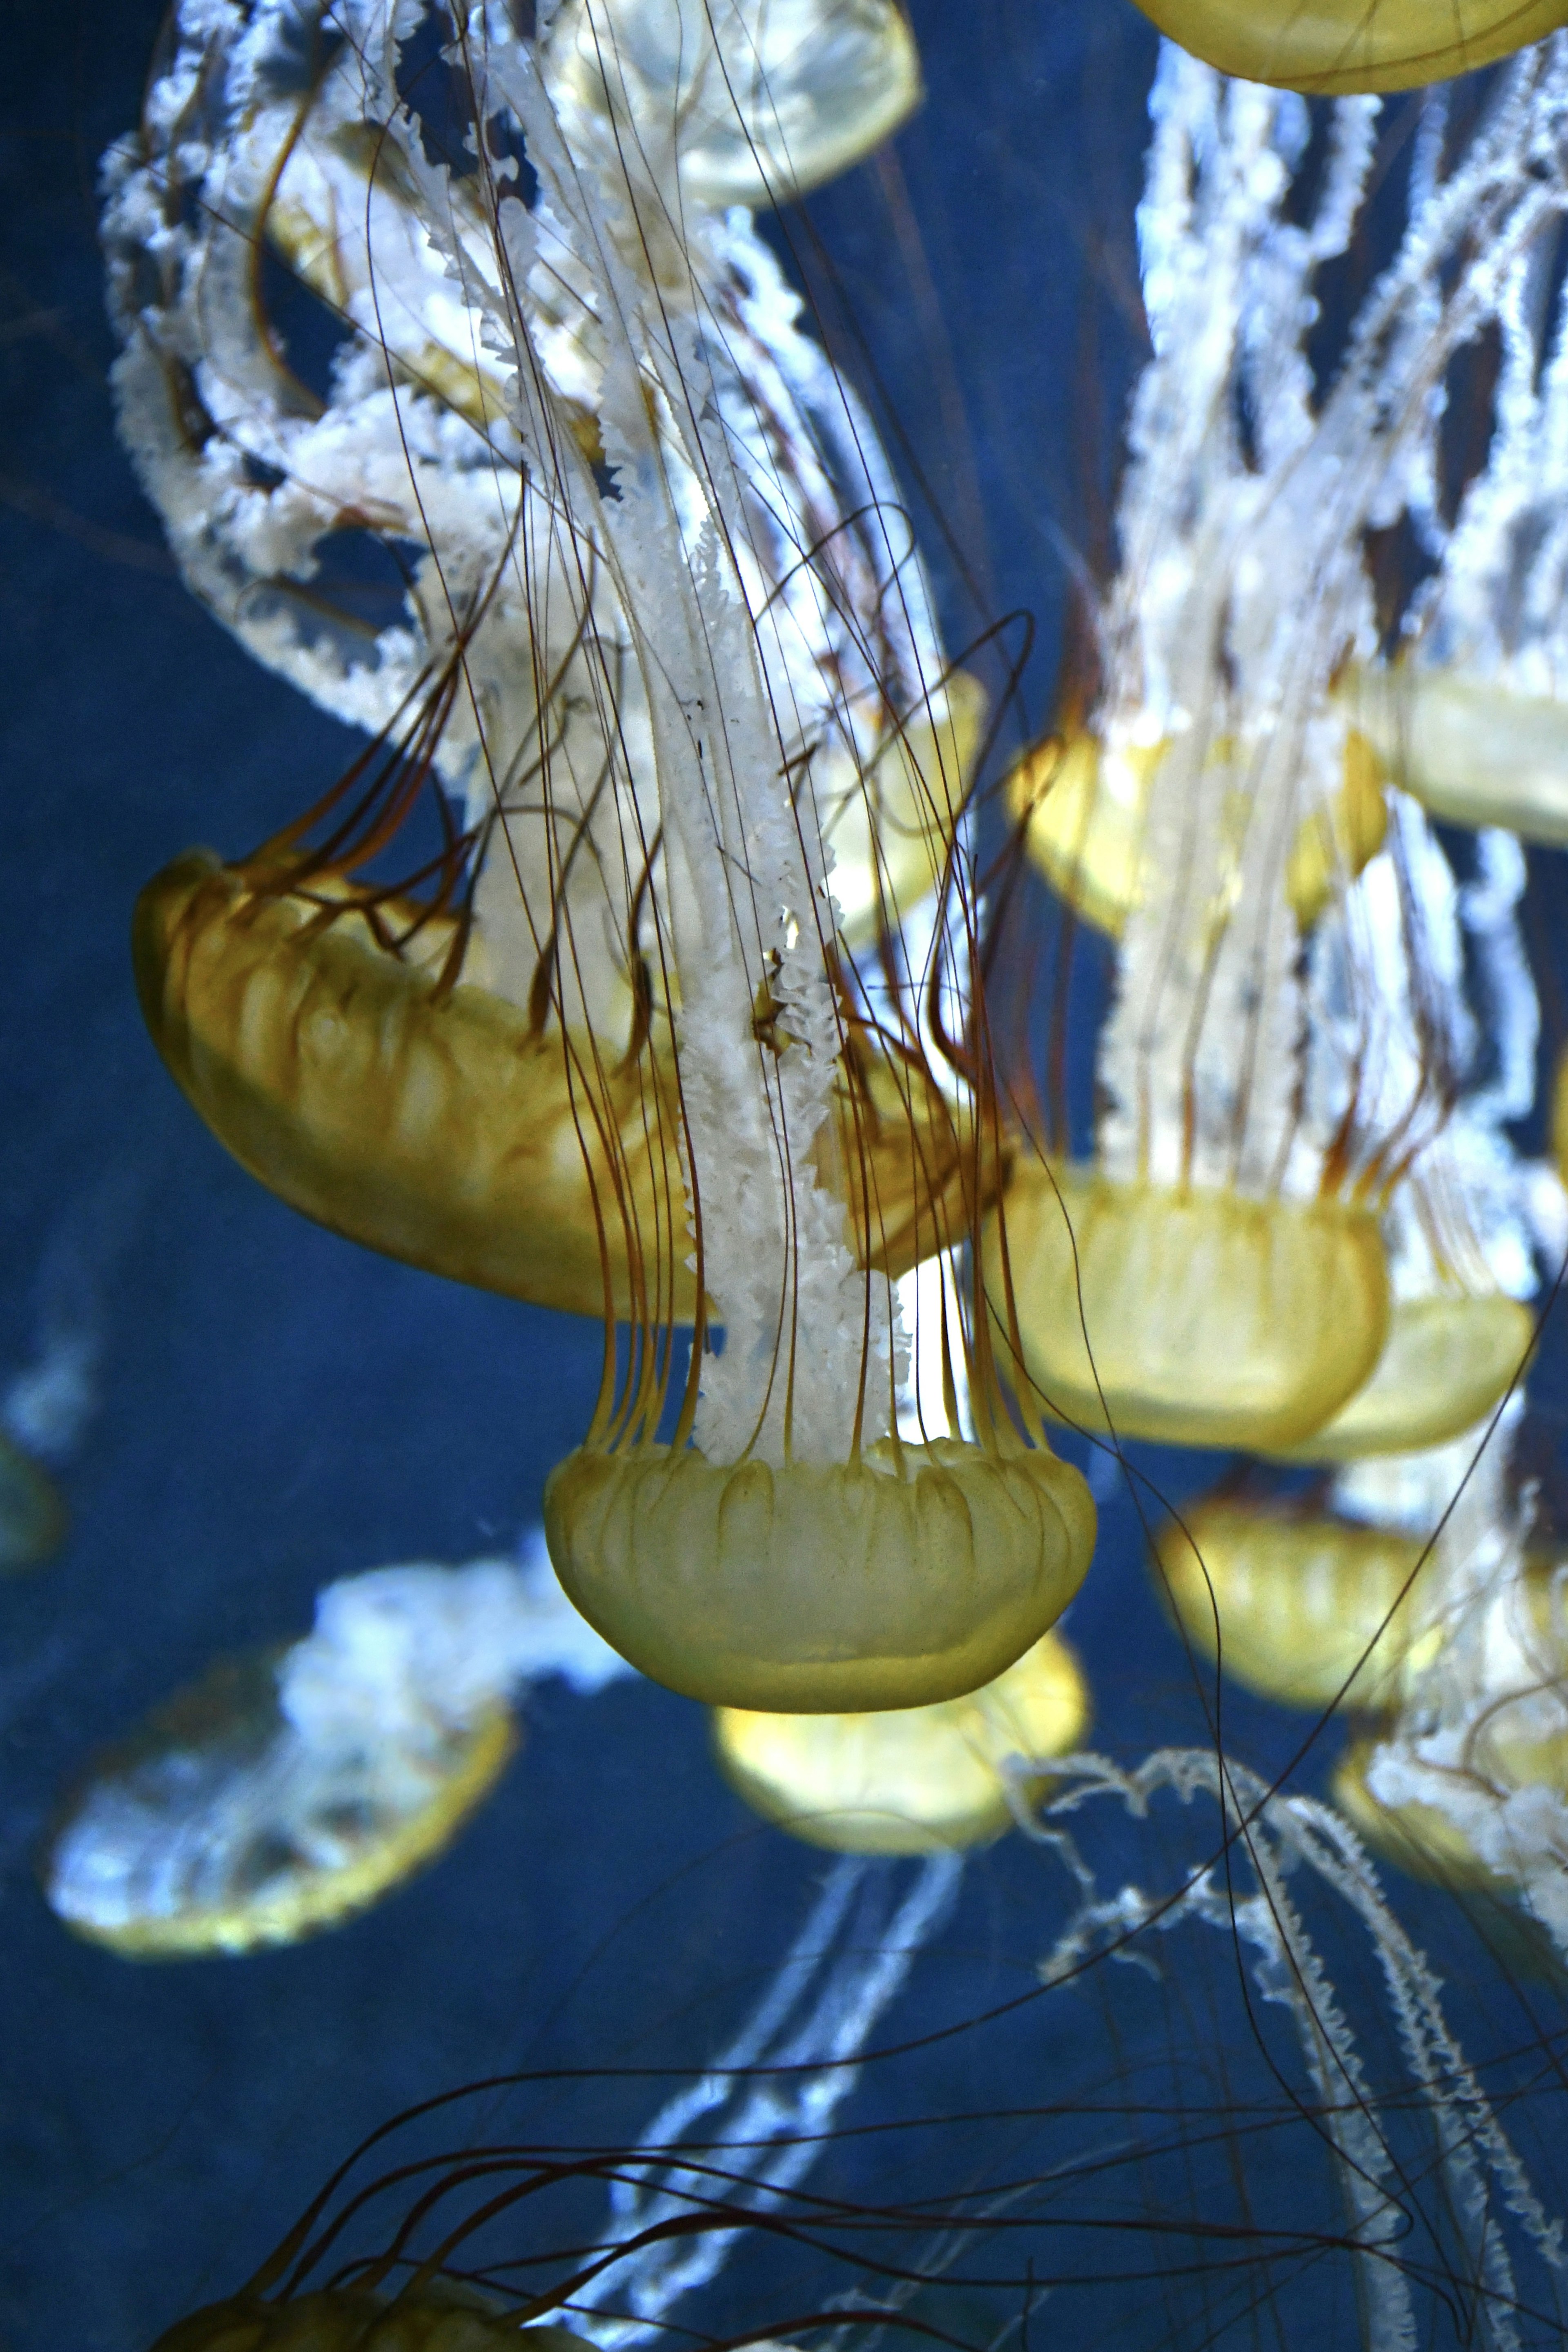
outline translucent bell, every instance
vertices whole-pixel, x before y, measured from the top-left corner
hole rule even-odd
[[[1082,731],[1036,747],[1013,771],[1005,786],[1009,811],[1025,826],[1024,840],[1033,861],[1057,891],[1085,920],[1118,938],[1142,889],[1141,872],[1149,795],[1167,744],[1101,747],[1091,734]],[[1353,729],[1346,732],[1342,784],[1327,810],[1301,820],[1287,863],[1286,895],[1302,929],[1313,922],[1339,887],[1358,874],[1383,845],[1388,821],[1382,768],[1366,737]]]
[[[1372,1375],[1328,1423],[1293,1447],[1272,1450],[1284,1460],[1329,1463],[1427,1450],[1472,1429],[1492,1412],[1521,1371],[1534,1328],[1530,1309],[1503,1293],[1481,1296],[1443,1295],[1394,1303],[1385,1343]]]
[[[1462,75],[1542,39],[1568,20],[1566,0],[1140,0],[1140,5],[1163,32],[1205,62],[1237,79],[1332,95],[1410,89]]]
[[[323,925],[321,908],[305,896],[272,890],[205,852],[190,852],[142,892],[133,924],[133,956],[143,1015],[167,1066],[214,1133],[250,1172],[296,1209],[352,1239],[454,1279],[570,1311],[602,1314],[607,1301],[621,1318],[691,1320],[697,1307],[679,1150],[680,1113],[673,1060],[652,1048],[635,1057],[599,1053],[589,1036],[535,1032],[523,1011],[470,978],[443,992],[438,980],[455,925],[385,901],[377,911],[383,932],[412,932],[408,954],[391,952],[364,914],[347,908]],[[840,1091],[837,1141],[842,1192],[862,1259],[895,1276],[963,1231],[973,1157],[963,1122],[934,1084],[870,1056]],[[484,975],[482,950],[464,969]]]
[[[1424,1547],[1412,1538],[1331,1517],[1295,1517],[1235,1502],[1208,1501],[1184,1513],[1184,1528],[1169,1520],[1157,1536],[1155,1580],[1199,1657],[1223,1660],[1225,1671],[1247,1688],[1285,1706],[1320,1711],[1338,1704],[1353,1712],[1380,1713],[1394,1706],[1418,1621],[1415,1588]]]
[[[920,1706],[967,1694],[1003,1673],[1052,1625],[1079,1588],[1093,1549],[1094,1508],[1082,1477],[1043,1448],[995,1454],[948,1438],[920,1446],[884,1440],[848,1464],[710,1464],[699,1451],[647,1444],[618,1453],[584,1447],[556,1465],[545,1486],[544,1517],[551,1557],[568,1598],[617,1651],[655,1681],[710,1704],[772,1712],[827,1714]]]
[[[557,19],[549,37],[546,74],[557,106],[627,123],[652,154],[662,137],[672,142],[685,194],[705,206],[763,205],[789,200],[847,169],[893,133],[921,96],[919,58],[910,28],[894,0],[573,0]]]
[[[998,1219],[984,1228],[984,1286],[1004,1364],[1011,1366],[1007,1279],[1009,1272],[1026,1371],[1043,1409],[1082,1428],[1187,1445],[1266,1450],[1300,1442],[1325,1423],[1369,1377],[1386,1338],[1389,1297],[1383,1245],[1375,1215],[1341,1201],[1253,1200],[1227,1191],[1119,1183],[1083,1169],[1047,1170],[1032,1159],[1016,1165],[1005,1194],[1005,1267]]]
[[[1545,845],[1568,845],[1568,703],[1543,697],[1530,697],[1436,669],[1400,666],[1386,673],[1360,672],[1346,686],[1360,727],[1371,737],[1392,775],[1439,819],[1466,827],[1498,826]]]
[[[513,1718],[505,1705],[492,1706],[462,1727],[425,1717],[380,1737],[322,1750],[294,1737],[279,1704],[276,1653],[223,1664],[153,1715],[135,1737],[105,1755],[72,1804],[50,1847],[44,1877],[49,1905],[75,1933],[133,1958],[166,1958],[241,1952],[299,1940],[361,1911],[441,1851],[499,1778],[516,1744]]]
[[[1049,1633],[996,1679],[964,1697],[924,1706],[859,1714],[767,1714],[720,1707],[712,1719],[716,1752],[725,1776],[752,1808],[809,1843],[857,1853],[912,1853],[964,1848],[999,1837],[1014,1820],[1002,1772],[1009,1759],[1038,1759],[1062,1755],[1080,1745],[1089,1718],[1089,1689],[1074,1653],[1059,1636]]]

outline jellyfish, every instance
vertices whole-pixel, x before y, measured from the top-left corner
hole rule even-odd
[[[321,808],[324,838],[298,824],[233,866],[203,855],[179,860],[142,895],[134,934],[139,987],[152,1033],[190,1100],[240,1160],[295,1206],[353,1237],[452,1276],[579,1312],[691,1318],[696,1299],[679,1236],[679,1092],[658,961],[663,856],[651,734],[623,581],[559,504],[560,436],[603,473],[594,289],[565,256],[543,255],[523,298],[552,404],[545,446],[526,456],[508,407],[493,206],[473,175],[419,181],[408,148],[424,134],[389,82],[376,102],[356,61],[390,37],[373,5],[343,50],[319,26],[308,104],[299,105],[292,16],[263,6],[218,28],[194,12],[135,140],[111,160],[104,228],[124,350],[116,373],[121,428],[192,586],[251,650],[382,746]],[[740,593],[768,623],[757,637],[785,767],[835,857],[842,940],[865,947],[938,887],[982,720],[979,690],[942,659],[925,584],[869,424],[796,320],[797,304],[744,214],[716,211],[695,149],[670,159],[691,209],[653,275],[678,273],[725,435],[744,526]],[[898,1271],[933,1246],[962,1181],[963,1133],[951,1092],[864,1034],[837,1090],[831,1158],[872,1165],[872,1182],[843,1185],[863,1256]],[[813,170],[841,152],[860,89],[867,144],[912,96],[901,18],[879,6],[835,26],[860,66],[825,94],[792,38],[789,93],[771,64],[767,89],[806,148],[821,110],[840,110]],[[665,54],[635,10],[599,27],[627,88],[584,82],[587,16],[560,16],[539,56],[548,102],[601,173],[616,112]],[[256,311],[258,256],[269,239],[343,331],[329,390],[313,395],[289,375]],[[366,532],[414,559],[397,619],[367,640],[322,574],[337,541]],[[409,894],[363,878],[437,776],[464,813]],[[737,11],[705,36],[708,81],[736,73],[747,20]],[[680,484],[691,462],[664,425],[659,460]],[[692,103],[681,136],[714,138],[715,114]],[[163,225],[172,188],[183,189],[181,226]]]
[[[1089,1718],[1089,1693],[1080,1664],[1065,1639],[1050,1632],[999,1676],[967,1696],[919,1707],[859,1714],[769,1714],[721,1707],[713,1712],[713,1739],[720,1768],[751,1807],[811,1843],[858,1853],[917,1853],[988,1843],[1013,1825],[1015,1799],[1005,1768],[1013,1759],[1050,1758],[1079,1747]]]
[[[247,1952],[299,1940],[353,1917],[442,1852],[493,1788],[517,1747],[514,1700],[528,1684],[552,1674],[590,1693],[626,1669],[564,1602],[540,1549],[525,1569],[501,1559],[452,1570],[417,1563],[340,1579],[317,1596],[315,1631],[302,1641],[221,1662],[93,1764],[53,1836],[44,1874],[50,1907],[75,1933],[132,1958],[165,1958]]]
[[[1550,35],[1565,22],[1562,0],[1457,0],[1456,5],[1435,12],[1421,0],[1313,0],[1308,6],[1283,0],[1256,6],[1250,0],[1139,0],[1163,32],[1227,75],[1321,95],[1396,90],[1441,81],[1488,65]]]
[[[1516,1372],[1528,1329],[1515,1296],[1440,1225],[1445,1171],[1420,1155],[1446,1121],[1445,1081],[1428,1030],[1403,1060],[1383,1036],[1393,953],[1412,961],[1403,991],[1420,995],[1423,942],[1389,911],[1428,850],[1414,818],[1394,817],[1385,761],[1334,691],[1347,665],[1374,662],[1377,636],[1363,535],[1424,498],[1432,430],[1430,388],[1503,300],[1509,264],[1561,217],[1566,184],[1554,136],[1563,58],[1552,45],[1520,60],[1445,177],[1419,157],[1404,240],[1352,325],[1337,377],[1320,393],[1305,345],[1318,275],[1351,245],[1374,152],[1377,100],[1341,100],[1294,219],[1290,175],[1307,161],[1309,116],[1300,99],[1220,79],[1168,47],[1157,75],[1140,247],[1154,351],[1135,398],[1120,513],[1121,566],[1099,620],[1100,683],[1087,720],[1035,782],[1014,783],[1026,837],[1047,829],[1047,866],[1075,903],[1074,838],[1090,842],[1083,903],[1119,938],[1115,999],[1099,1045],[1100,1108],[1092,1164],[1020,1154],[1008,1187],[1007,1244],[987,1244],[987,1294],[1017,1318],[1016,1368],[1057,1413],[1095,1430],[1296,1454],[1372,1443],[1420,1444],[1475,1419]],[[1417,1308],[1404,1274],[1390,1314],[1388,1217],[1431,1228],[1428,1289],[1461,1295],[1435,1361],[1436,1306]],[[1346,1064],[1334,1091],[1320,1075],[1336,1022]],[[1314,985],[1303,986],[1301,922],[1310,920]],[[1410,1364],[1438,1399],[1411,1402]],[[1113,815],[1096,850],[1100,784]],[[1071,795],[1053,821],[1054,772]]]

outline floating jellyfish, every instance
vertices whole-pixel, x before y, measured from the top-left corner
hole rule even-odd
[[[240,2297],[194,2314],[161,2336],[153,2352],[496,2352],[496,2347],[518,2345],[520,2329],[500,2301],[438,2280],[421,2289],[390,2298],[351,2287],[310,2293],[277,2308],[259,2298]],[[563,2327],[537,2326],[525,2330],[530,2352],[591,2352],[585,2339]]]
[[[1164,34],[1227,75],[1321,95],[1395,90],[1438,82],[1491,63],[1554,32],[1568,17],[1563,0],[1460,0],[1435,8],[1425,0],[1138,0]]]
[[[1093,1515],[1079,1477],[1019,1433],[982,1378],[974,1440],[907,1445],[890,1427],[901,1348],[888,1276],[961,1240],[994,1181],[996,1118],[978,1007],[966,1013],[968,1073],[947,1084],[930,1063],[924,1023],[969,952],[974,916],[954,777],[921,775],[940,858],[925,857],[940,914],[917,971],[878,867],[877,970],[863,977],[842,947],[831,821],[844,766],[873,811],[862,836],[880,861],[874,776],[888,734],[949,724],[924,662],[923,591],[879,501],[859,518],[876,550],[870,606],[841,593],[835,552],[846,513],[806,499],[784,394],[800,360],[763,265],[748,266],[752,325],[738,344],[731,225],[680,217],[679,142],[568,143],[544,51],[472,12],[450,48],[467,78],[493,236],[480,250],[396,95],[397,28],[371,8],[352,51],[354,118],[395,140],[409,205],[511,378],[513,456],[499,578],[521,577],[528,627],[510,646],[526,784],[513,807],[511,754],[485,738],[475,824],[492,833],[466,906],[451,835],[432,899],[413,910],[356,878],[407,798],[400,773],[351,824],[354,846],[290,865],[287,835],[237,875],[188,860],[142,898],[138,969],[154,1034],[189,1087],[271,1118],[275,1097],[309,1082],[312,1114],[274,1156],[324,1151],[331,1222],[395,1228],[412,1200],[424,1263],[431,1233],[504,1227],[489,1170],[531,1129],[590,1195],[578,1253],[598,1257],[601,1299],[634,1318],[631,1366],[617,1401],[612,1333],[604,1400],[587,1445],[555,1470],[545,1496],[552,1555],[572,1600],[635,1664],[692,1696],[775,1709],[924,1704],[990,1680],[1047,1630],[1087,1566]],[[496,1068],[549,1024],[549,1065],[572,1114],[548,1127],[513,1092],[468,1173],[460,1145],[489,1097],[445,1090],[471,1017],[499,1034]],[[121,362],[122,415],[150,485],[188,481],[193,453],[143,316]],[[508,926],[533,960],[510,1009],[465,1002],[458,955]],[[254,996],[223,985],[279,923],[341,948],[315,1003],[319,956],[268,962]],[[691,1275],[699,1339],[673,1445],[657,1437],[673,1374],[661,1335],[683,1307],[681,1273]],[[110,206],[111,246],[134,257],[159,178],[144,157],[127,156]],[[342,1056],[374,1087],[406,1059],[416,1076],[364,1129]],[[562,662],[588,672],[557,724],[539,678],[558,628]],[[215,938],[222,1021],[190,1020],[204,941]],[[537,187],[526,205],[487,125],[520,128]],[[258,14],[243,42],[248,95],[274,27]],[[473,645],[443,675],[472,701]],[[664,1052],[673,1091],[646,1085],[639,1064]],[[628,1125],[648,1192],[620,1162]],[[385,960],[371,981],[362,925]],[[426,1181],[430,1137],[447,1179]],[[203,91],[227,86],[210,59]],[[857,731],[858,696],[878,722]]]
[[[1192,1507],[1160,1529],[1155,1545],[1158,1585],[1192,1648],[1253,1692],[1286,1706],[1317,1711],[1341,1705],[1351,1713],[1383,1713],[1391,1709],[1416,1612],[1409,1595],[1417,1581],[1425,1548],[1416,1537],[1324,1514],[1215,1498]]]
[[[357,57],[388,40],[384,11],[369,5],[356,43],[323,51],[301,116],[292,13],[261,5],[219,27],[193,12],[142,131],[112,162],[105,229],[125,347],[116,373],[122,430],[192,586],[255,652],[340,716],[378,727],[384,751],[321,808],[335,823],[313,847],[301,824],[233,866],[200,854],[180,860],[142,894],[134,937],[141,998],[155,1040],[195,1107],[245,1165],[298,1208],[354,1238],[455,1277],[575,1311],[690,1319],[697,1301],[684,1243],[663,843],[635,625],[605,551],[538,487],[573,460],[602,468],[603,355],[589,278],[549,242],[522,297],[552,410],[544,447],[525,457],[510,416],[493,215],[507,187],[428,174],[417,124],[387,84],[375,122]],[[739,590],[753,614],[784,771],[834,859],[844,945],[889,940],[904,909],[940,887],[982,720],[979,690],[942,661],[924,583],[869,424],[795,322],[798,306],[744,215],[695,212],[682,221],[684,299],[737,485]],[[900,1270],[939,1243],[963,1182],[963,1132],[952,1095],[907,1055],[890,1059],[863,1023],[837,1088],[832,1160],[867,1263]],[[329,395],[306,398],[258,320],[256,257],[268,236],[345,331]],[[367,643],[321,574],[336,538],[370,530],[388,547],[422,546],[398,619]],[[464,798],[466,824],[405,893],[364,878],[436,774]],[[668,416],[658,459],[689,508],[701,493]],[[557,89],[560,46],[589,37],[580,8],[540,56],[546,90]],[[606,54],[663,23],[631,9],[600,28]],[[605,125],[575,101],[564,114],[595,153]],[[895,11],[868,8],[861,30],[907,40]],[[169,185],[185,187],[182,227],[165,229]],[[816,101],[803,87],[787,111],[802,130]]]
[[[921,1707],[846,1715],[769,1715],[726,1707],[715,1710],[712,1737],[721,1770],[750,1806],[808,1843],[857,1853],[917,1853],[988,1843],[1014,1822],[1013,1776],[1027,1790],[1030,1765],[1064,1753],[1079,1746],[1090,1716],[1088,1686],[1074,1652],[1058,1634],[1047,1633],[999,1677],[966,1696]]]
[[[50,1906],[73,1931],[128,1957],[152,1958],[244,1952],[296,1940],[347,1920],[440,1853],[493,1787],[517,1746],[511,1699],[524,1683],[553,1672],[591,1691],[626,1669],[569,1608],[541,1559],[531,1575],[500,1559],[459,1570],[402,1566],[342,1580],[320,1594],[313,1633],[291,1647],[223,1664],[156,1713],[133,1737],[100,1759],[53,1839],[44,1877]]]
[[[1336,378],[1321,389],[1306,352],[1319,274],[1350,247],[1374,152],[1376,101],[1342,100],[1329,117],[1327,148],[1292,212],[1292,176],[1308,154],[1309,114],[1300,99],[1230,82],[1166,47],[1151,102],[1155,127],[1139,231],[1153,353],[1134,401],[1120,519],[1122,565],[1100,619],[1100,690],[1065,777],[1113,781],[1124,843],[1096,867],[1089,895],[1121,936],[1115,1000],[1099,1046],[1100,1113],[1091,1166],[1019,1156],[1007,1192],[1006,1244],[987,1241],[987,1295],[1019,1371],[1054,1413],[1096,1430],[1272,1452],[1310,1447],[1384,1360],[1391,1315],[1383,1211],[1442,1119],[1440,1075],[1418,1060],[1402,1094],[1377,1064],[1383,974],[1342,953],[1336,1013],[1358,1055],[1331,1118],[1309,1085],[1315,1008],[1302,980],[1301,915],[1323,927],[1363,878],[1386,899],[1408,859],[1384,850],[1383,770],[1333,690],[1347,663],[1373,661],[1378,638],[1362,538],[1425,495],[1433,383],[1495,312],[1506,283],[1500,258],[1542,234],[1568,196],[1558,125],[1562,62],[1553,47],[1520,60],[1445,179],[1419,166],[1405,239],[1352,327]],[[1448,1331],[1449,1429],[1507,1383],[1528,1338],[1521,1310],[1483,1271]],[[1363,1409],[1388,1444],[1419,1442],[1420,1413],[1386,1412],[1387,1381]],[[1414,1353],[1407,1325],[1387,1361],[1391,1379]],[[1064,857],[1077,821],[1069,801],[1051,856]],[[1049,783],[1027,825],[1051,823]]]
[[[48,1559],[63,1543],[68,1522],[65,1503],[46,1469],[0,1430],[0,1575],[17,1573]]]

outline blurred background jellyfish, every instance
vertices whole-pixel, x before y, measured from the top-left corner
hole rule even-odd
[[[1439,999],[1458,984],[1452,877],[1416,813],[1384,793],[1390,766],[1334,689],[1351,664],[1373,665],[1379,632],[1363,540],[1427,500],[1436,387],[1506,300],[1511,274],[1563,212],[1563,52],[1553,42],[1510,68],[1469,141],[1442,170],[1418,147],[1405,236],[1348,328],[1331,383],[1308,351],[1321,278],[1351,245],[1376,148],[1376,101],[1341,100],[1318,147],[1300,99],[1224,80],[1168,46],[1161,60],[1140,239],[1154,355],[1137,389],[1120,512],[1121,569],[1099,619],[1098,672],[1086,711],[1016,770],[1009,791],[1032,853],[1070,904],[1118,937],[1116,997],[1100,1042],[1094,1166],[1021,1163],[1009,1199],[1009,1249],[991,1245],[991,1290],[1016,1297],[1026,1370],[1056,1412],[1093,1427],[1312,1458],[1435,1442],[1479,1419],[1520,1369],[1535,1270],[1515,1205],[1505,1209],[1490,1262],[1462,1202],[1466,1155],[1482,1233],[1492,1199],[1519,1189],[1497,1125],[1530,1107],[1489,1097],[1451,1118],[1472,1035]]]
[[[410,1565],[375,1570],[333,1583],[319,1596],[313,1633],[289,1647],[222,1663],[98,1762],[54,1835],[45,1876],[50,1906],[77,1932],[132,1958],[190,1957],[291,1943],[353,1916],[442,1850],[492,1787],[517,1744],[512,1703],[530,1683],[552,1674],[590,1694],[626,1670],[563,1600],[539,1542],[527,1567],[495,1559],[456,1570]]]

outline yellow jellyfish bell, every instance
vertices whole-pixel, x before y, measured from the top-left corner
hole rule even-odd
[[[1438,819],[1464,827],[1498,826],[1550,847],[1568,845],[1568,703],[1549,695],[1526,693],[1482,675],[1405,662],[1386,669],[1354,673],[1343,689],[1362,727],[1398,781]]]
[[[1533,1318],[1528,1307],[1505,1294],[1447,1292],[1393,1304],[1387,1339],[1370,1377],[1327,1423],[1291,1447],[1269,1449],[1284,1459],[1329,1463],[1420,1451],[1442,1444],[1484,1421],[1520,1376],[1532,1340]]]
[[[350,1918],[440,1853],[497,1780],[517,1745],[511,1710],[495,1702],[460,1724],[427,1716],[375,1738],[324,1749],[290,1737],[279,1706],[278,1653],[225,1663],[153,1714],[139,1732],[100,1758],[53,1836],[44,1874],[50,1906],[74,1933],[133,1959],[165,1959],[238,1953],[297,1941]]]
[[[1003,1771],[1009,1759],[1045,1759],[1079,1747],[1091,1713],[1087,1684],[1074,1652],[1058,1634],[1047,1633],[996,1679],[966,1696],[927,1706],[855,1714],[765,1714],[722,1706],[713,1716],[714,1746],[723,1773],[748,1804],[805,1842],[847,1853],[907,1854],[966,1848],[1001,1836],[1014,1820]]]
[[[1141,896],[1149,796],[1168,743],[1129,740],[1101,746],[1089,730],[1074,730],[1064,739],[1051,739],[1028,752],[1008,775],[1006,799],[1029,856],[1060,896],[1087,921],[1117,938]],[[1299,924],[1305,929],[1382,847],[1388,828],[1384,767],[1365,735],[1352,727],[1345,730],[1341,788],[1326,806],[1301,818],[1286,864],[1285,895]],[[1212,746],[1211,761],[1223,763],[1230,750],[1223,740]]]
[[[1139,0],[1139,4],[1163,32],[1210,65],[1237,78],[1324,95],[1394,90],[1430,84],[1477,69],[1546,37],[1568,21],[1565,0]]]
[[[1119,1182],[1092,1171],[1020,1158],[1006,1191],[1005,1221],[987,1224],[983,1255],[986,1294],[1009,1378],[1022,1378],[1051,1415],[1088,1429],[1189,1445],[1263,1450],[1296,1444],[1323,1425],[1369,1377],[1384,1345],[1388,1321],[1387,1274],[1376,1215],[1341,1199],[1251,1199],[1226,1188]]]
[[[995,1678],[1059,1616],[1082,1580],[1093,1545],[1094,1510],[1080,1475],[1046,1450],[997,1437],[990,1449],[942,1438],[919,1445],[890,1435],[843,1463],[709,1461],[700,1450],[646,1444],[623,1452],[584,1447],[556,1466],[547,1482],[543,1512],[552,1557],[563,1587],[583,1615],[642,1671],[690,1697],[762,1712],[845,1713],[917,1706],[961,1696]]]
[[[1338,1704],[1356,1713],[1382,1713],[1394,1703],[1417,1621],[1413,1591],[1424,1549],[1415,1538],[1326,1516],[1305,1516],[1231,1500],[1209,1499],[1162,1527],[1155,1542],[1154,1578],[1180,1626],[1202,1658],[1222,1660],[1225,1671],[1244,1686],[1281,1705],[1317,1711]]]

